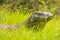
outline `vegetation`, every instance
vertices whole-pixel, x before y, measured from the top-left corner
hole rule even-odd
[[[0,0],[0,24],[8,24],[9,25],[14,24],[18,24],[22,23],[27,19],[28,19],[31,14],[35,11],[42,12],[46,12],[44,11],[49,12],[50,12],[55,15],[54,18],[47,23],[45,25],[43,29],[38,31],[33,30],[33,28],[29,29],[25,27],[27,25],[24,25],[21,27],[17,29],[12,29],[12,30],[0,28],[0,40],[60,40],[60,17],[59,19],[60,15],[60,9],[59,11],[60,5],[60,3],[59,5],[60,1],[60,0]]]

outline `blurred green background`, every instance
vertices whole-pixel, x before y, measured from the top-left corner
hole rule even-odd
[[[0,28],[0,40],[60,40],[60,9],[59,11],[60,7],[60,0],[0,0],[0,24],[18,24],[22,23],[27,19],[28,19],[31,14],[36,11],[41,12],[49,12],[56,15],[54,18],[54,19],[51,20],[45,25],[43,30],[35,31],[31,28],[32,29],[27,29],[25,26],[25,25],[22,27],[18,29],[11,29],[13,30],[4,29]]]

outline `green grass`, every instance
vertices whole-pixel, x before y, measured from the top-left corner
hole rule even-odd
[[[25,13],[24,11],[22,12],[18,11],[14,12],[5,11],[1,10],[0,13],[0,24],[19,24],[25,21],[30,15],[31,14],[29,12],[26,12],[25,16],[23,13]]]
[[[58,18],[59,19],[54,18],[54,19],[49,22],[48,22],[43,31],[44,35],[42,36],[44,36],[46,40],[60,40],[60,19]]]
[[[8,30],[0,29],[0,40],[60,40],[60,24],[59,26],[60,22],[59,20],[60,20],[59,18],[58,20],[54,19],[50,21],[46,24],[46,25],[42,31],[36,31],[30,30],[24,27],[22,27],[18,29]]]

